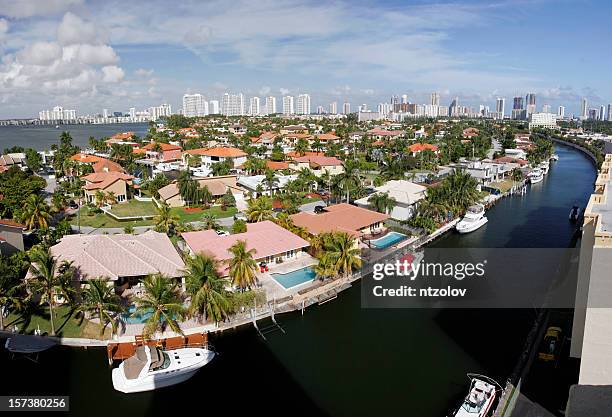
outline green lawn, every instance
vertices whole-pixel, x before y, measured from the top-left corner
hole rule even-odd
[[[61,305],[55,309],[55,317],[54,322],[57,336],[66,337],[78,337],[99,338],[99,328],[97,324],[84,319],[76,319],[68,306]],[[28,334],[32,334],[39,328],[44,333],[50,334],[50,325],[48,309],[42,307],[34,313],[19,315],[12,313],[4,321],[5,327],[11,329],[16,325],[21,333]]]
[[[119,217],[153,216],[156,214],[156,207],[155,203],[135,200],[131,200],[125,203],[117,204],[113,205],[110,211],[113,214]]]
[[[181,221],[185,222],[189,222],[200,221],[205,213],[211,213],[218,218],[232,217],[238,210],[234,207],[228,207],[225,211],[219,206],[214,206],[207,210],[191,212],[186,212],[183,207],[177,207],[171,209],[172,214],[178,216]]]
[[[119,221],[104,213],[94,213],[86,206],[81,207],[80,225],[85,227],[104,228],[123,228],[128,225],[133,227],[140,226],[152,225],[154,221],[149,220]],[[71,225],[78,225],[78,217],[74,214],[70,219]]]
[[[498,189],[503,193],[507,192],[508,191],[513,187],[514,183],[511,179],[508,179],[503,181],[489,184],[489,187]]]

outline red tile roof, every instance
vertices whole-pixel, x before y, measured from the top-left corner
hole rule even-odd
[[[9,227],[20,228],[22,229],[26,227],[24,225],[19,223],[12,220],[6,219],[0,219],[0,225],[8,226]]]
[[[179,146],[167,143],[158,142],[162,151],[168,151],[181,150],[181,147]],[[153,142],[143,146],[142,150],[143,148],[147,151],[152,151],[156,146],[156,144],[157,143]]]
[[[119,180],[125,181],[129,183],[134,177],[130,175],[118,172],[110,171],[112,172],[99,172],[90,174],[81,178],[86,181],[86,185],[83,188],[86,190],[103,190],[114,183]]]
[[[316,214],[303,212],[290,216],[296,226],[303,227],[307,229],[309,233],[316,235],[327,232],[336,231],[346,232],[354,236],[360,236],[360,230],[385,220],[390,216],[363,208],[344,203],[327,207],[325,213]]]
[[[212,156],[231,158],[243,157],[247,155],[246,153],[241,150],[237,148],[229,147],[219,147],[215,148],[204,148],[192,149],[184,152],[191,155]]]
[[[83,153],[78,153],[72,156],[71,155],[70,160],[82,163],[91,164],[104,160],[106,159],[95,155],[94,155]]]
[[[416,143],[409,146],[409,150],[414,153],[416,152],[420,152],[426,150],[430,150],[434,152],[438,150],[438,146],[426,143],[420,144],[422,143]]]
[[[292,158],[297,162],[307,162],[311,165],[320,166],[342,166],[342,161],[335,157],[320,156],[304,156]]]

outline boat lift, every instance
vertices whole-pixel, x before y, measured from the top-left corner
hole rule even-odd
[[[264,335],[276,331],[280,331],[284,334],[286,333],[282,326],[276,321],[275,316],[275,311],[274,307],[276,302],[273,302],[271,308],[269,303],[268,306],[271,310],[271,314],[270,317],[272,324],[264,327],[260,328],[257,323],[257,306],[255,303],[255,308],[251,309],[251,315],[253,324],[258,333],[264,341],[268,339]]]

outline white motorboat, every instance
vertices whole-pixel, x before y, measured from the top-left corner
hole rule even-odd
[[[579,220],[581,212],[581,209],[578,205],[574,205],[570,211],[569,216],[569,220],[572,222],[576,222]]]
[[[540,163],[538,167],[542,170],[543,174],[545,175],[547,174],[549,170],[550,164],[548,161],[544,161]]]
[[[474,374],[467,374],[471,381],[470,385],[470,389],[468,394],[459,408],[453,415],[455,417],[486,417],[491,410],[496,397],[498,384],[488,377]]]
[[[539,168],[535,168],[535,169],[531,171],[528,175],[529,180],[531,184],[535,184],[540,182],[543,180],[544,176],[543,171]]]
[[[216,356],[213,351],[203,347],[188,347],[165,351],[156,347],[146,346],[138,346],[134,355],[121,363],[118,368],[112,370],[112,380],[114,388],[118,391],[126,393],[149,391],[183,382],[190,378],[201,368],[210,362]]]
[[[552,154],[550,158],[553,161],[557,161],[559,160],[559,156],[556,154]]]
[[[463,218],[457,223],[456,228],[457,231],[462,234],[472,232],[478,229],[488,222],[487,216],[484,216],[485,210],[484,205],[478,204],[468,208]]]

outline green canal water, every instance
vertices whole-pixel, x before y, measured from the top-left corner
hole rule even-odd
[[[71,395],[71,415],[96,416],[126,415],[131,416],[225,415],[312,416],[393,416],[442,417],[457,404],[467,388],[466,372],[482,372],[503,382],[513,370],[535,316],[533,310],[472,310],[362,309],[360,287],[359,283],[329,303],[307,309],[303,316],[298,313],[277,316],[287,333],[268,333],[266,342],[250,327],[225,332],[212,340],[220,355],[187,383],[150,393],[126,395],[114,391],[104,351],[57,348],[43,354],[38,365],[25,360],[10,360],[4,350],[0,350],[1,394],[46,394]],[[595,170],[592,164],[582,153],[560,145],[557,150],[561,160],[553,164],[545,180],[531,188],[526,195],[503,199],[487,213],[489,223],[470,235],[449,234],[433,244],[437,247],[564,247],[572,245],[575,231],[567,218],[570,207],[576,202],[584,207],[594,184]]]

